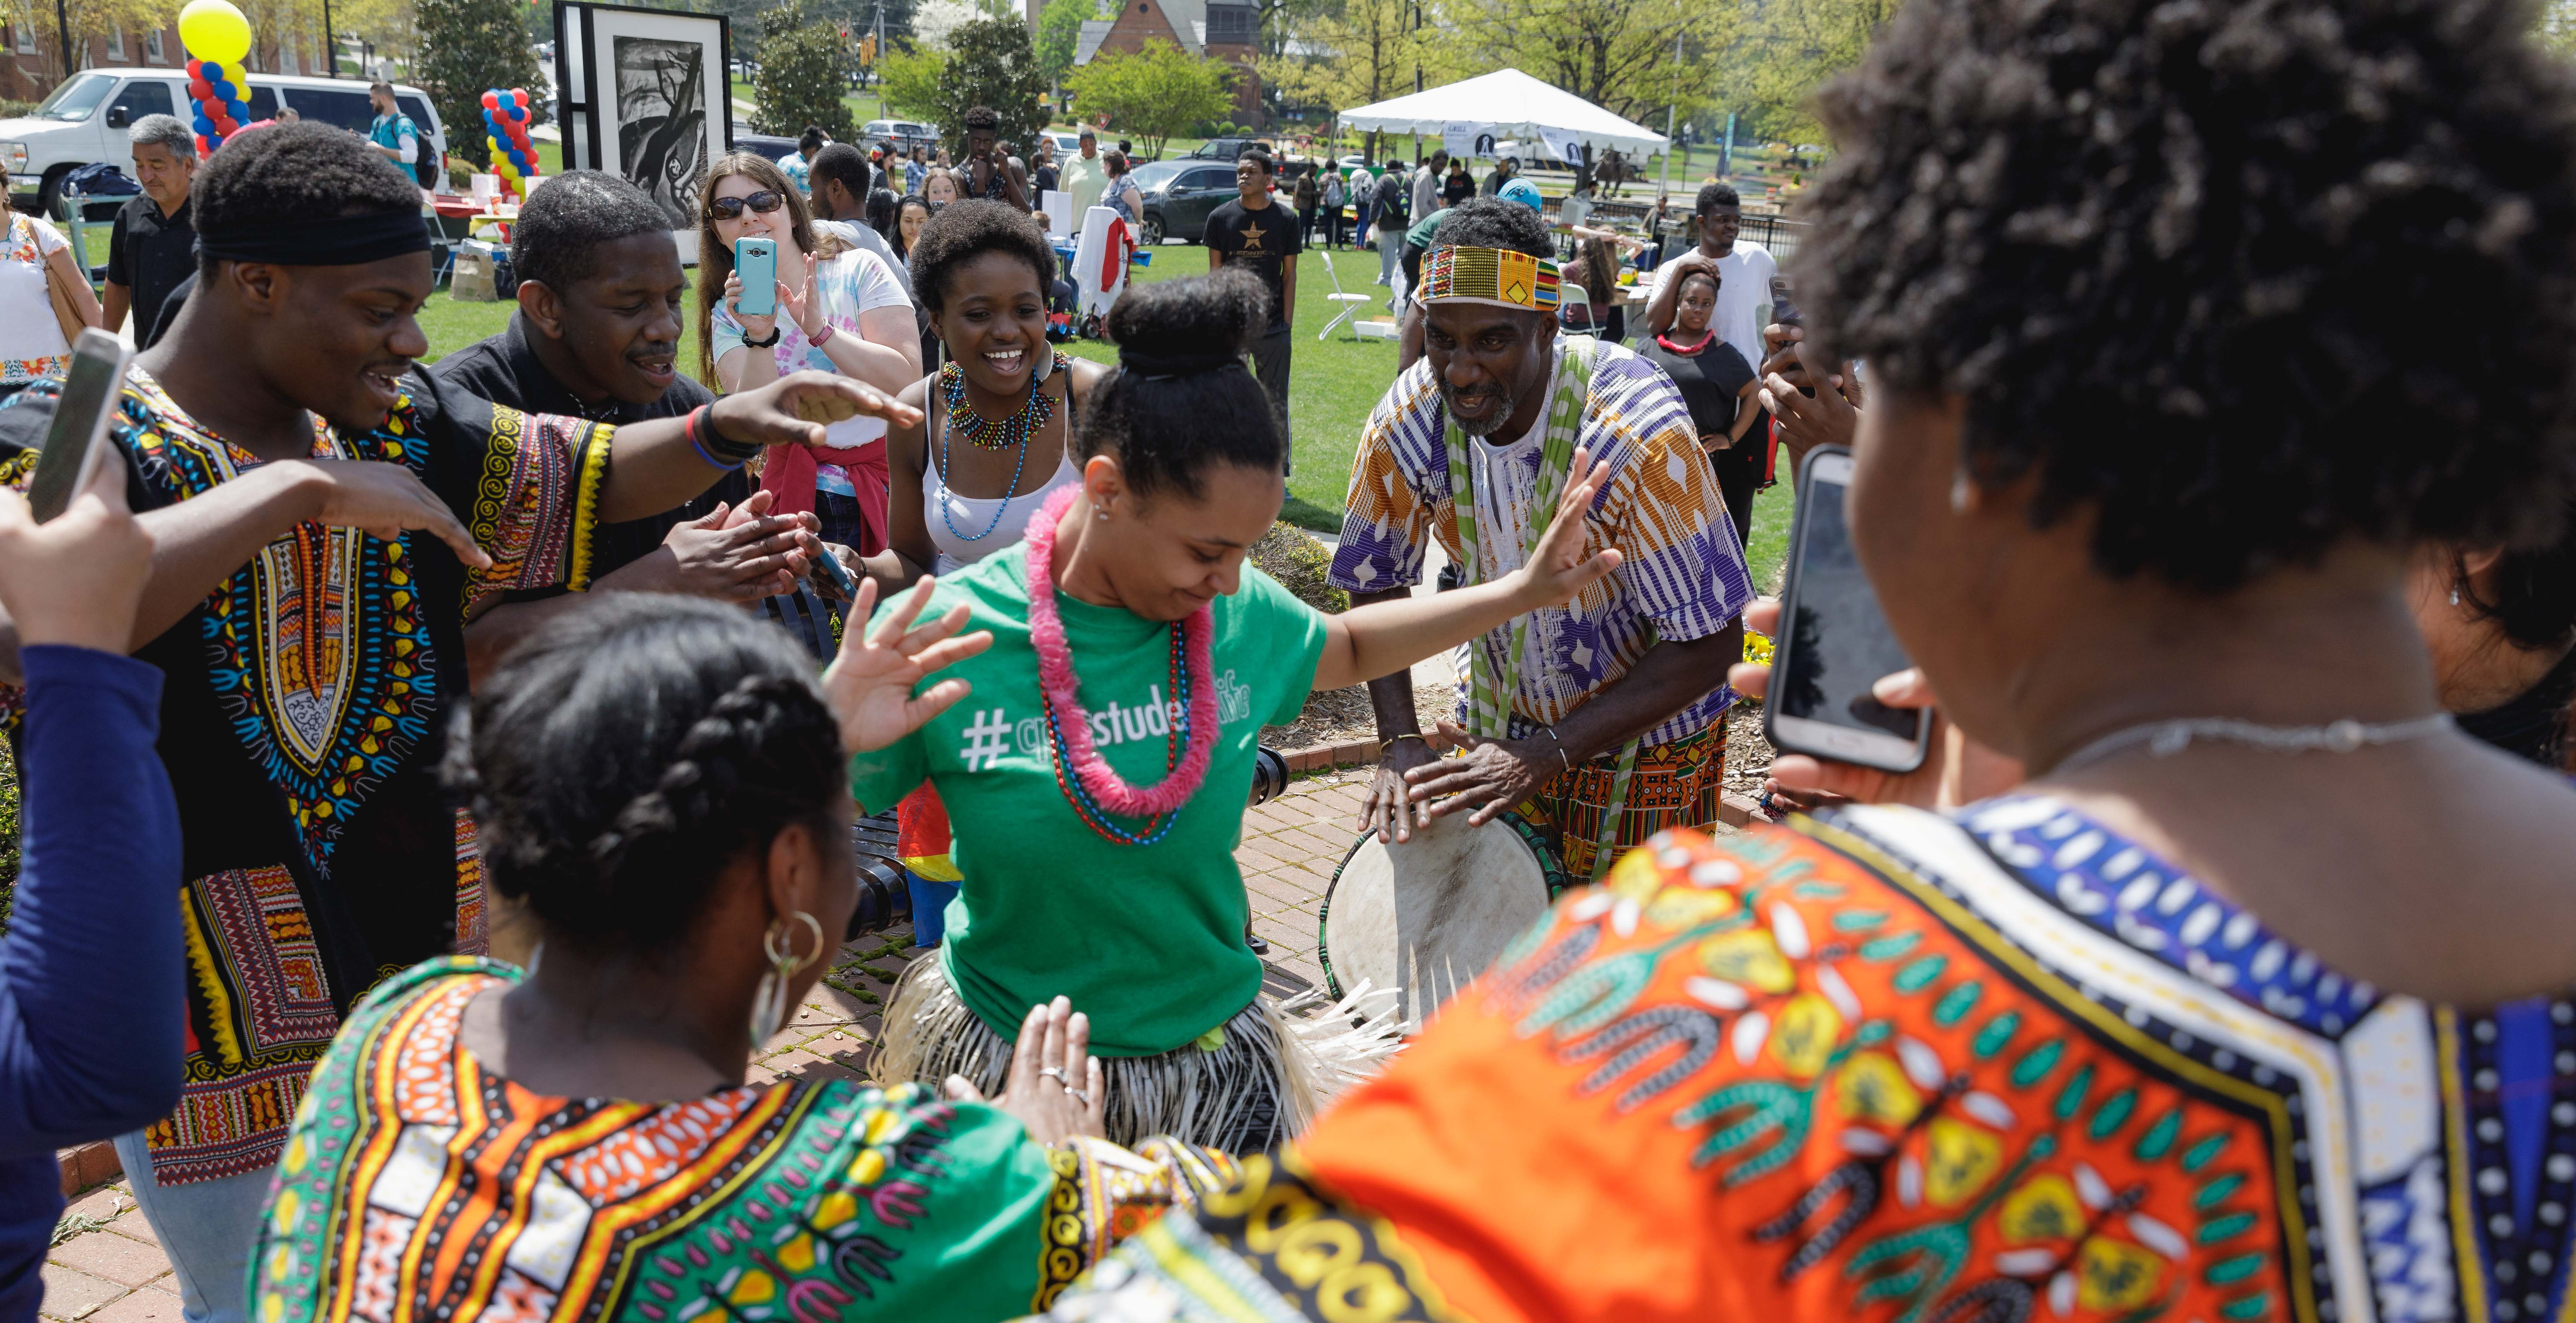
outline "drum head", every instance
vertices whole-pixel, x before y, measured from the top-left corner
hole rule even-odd
[[[1442,817],[1401,844],[1380,844],[1373,834],[1364,835],[1345,860],[1328,892],[1320,944],[1334,991],[1345,994],[1364,980],[1373,988],[1397,987],[1407,1032],[1415,1031],[1434,1009],[1492,964],[1509,944],[1543,916],[1550,901],[1549,870],[1540,851],[1509,816],[1476,828],[1461,813]]]

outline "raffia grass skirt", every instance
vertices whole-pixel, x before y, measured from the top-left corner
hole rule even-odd
[[[1373,1074],[1398,1046],[1391,994],[1361,989],[1310,1020],[1295,1018],[1296,1011],[1329,1003],[1318,989],[1281,1002],[1264,993],[1220,1025],[1215,1047],[1197,1041],[1172,1051],[1145,1057],[1100,1057],[1106,1082],[1106,1138],[1126,1147],[1158,1134],[1236,1154],[1268,1150],[1301,1134],[1327,1100]],[[916,961],[896,984],[870,1074],[880,1087],[913,1081],[936,1088],[950,1075],[963,1075],[989,1098],[1000,1093],[1014,1046],[986,1025],[956,993],[941,955]]]

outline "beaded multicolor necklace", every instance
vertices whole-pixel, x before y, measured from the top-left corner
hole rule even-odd
[[[1083,489],[1068,486],[1051,497],[1029,524],[1026,537],[1031,641],[1039,662],[1041,687],[1058,787],[1088,827],[1113,844],[1153,845],[1169,834],[1179,810],[1201,787],[1210,767],[1221,725],[1212,676],[1213,607],[1205,606],[1171,627],[1169,681],[1180,715],[1167,729],[1167,777],[1149,789],[1132,787],[1108,766],[1091,737],[1055,593],[1053,558],[1057,525]],[[1110,813],[1148,819],[1143,829],[1130,829],[1110,820]]]
[[[1039,385],[1044,377],[1033,372],[1027,398],[1011,416],[997,422],[975,413],[966,403],[966,384],[962,366],[953,359],[940,368],[940,383],[948,416],[947,430],[956,433],[973,445],[986,450],[999,451],[1023,445],[1052,418],[1055,403]],[[1066,370],[1070,360],[1052,350],[1054,371]]]

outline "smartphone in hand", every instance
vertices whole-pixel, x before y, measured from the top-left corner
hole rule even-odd
[[[735,266],[742,285],[735,310],[738,315],[773,316],[777,310],[777,247],[775,239],[746,235],[735,243]]]
[[[31,517],[40,524],[61,515],[106,459],[105,435],[109,418],[115,413],[131,351],[109,333],[93,328],[83,330],[73,347],[69,366],[28,491]]]
[[[1929,711],[1889,708],[1871,694],[1876,680],[1912,666],[1890,627],[1854,552],[1844,504],[1853,464],[1849,449],[1821,446],[1808,455],[1798,476],[1791,548],[1765,716],[1765,734],[1776,748],[1901,774],[1919,768],[1928,752]]]

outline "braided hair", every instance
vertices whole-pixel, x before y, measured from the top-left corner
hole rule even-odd
[[[688,931],[729,861],[762,850],[786,827],[804,823],[823,841],[847,841],[831,813],[843,790],[838,728],[822,699],[810,662],[782,633],[719,604],[660,594],[611,595],[547,628],[511,653],[490,682],[476,686],[469,722],[450,742],[444,776],[477,822],[486,873],[498,893],[523,902],[544,921],[549,938],[596,948],[667,949]]]

